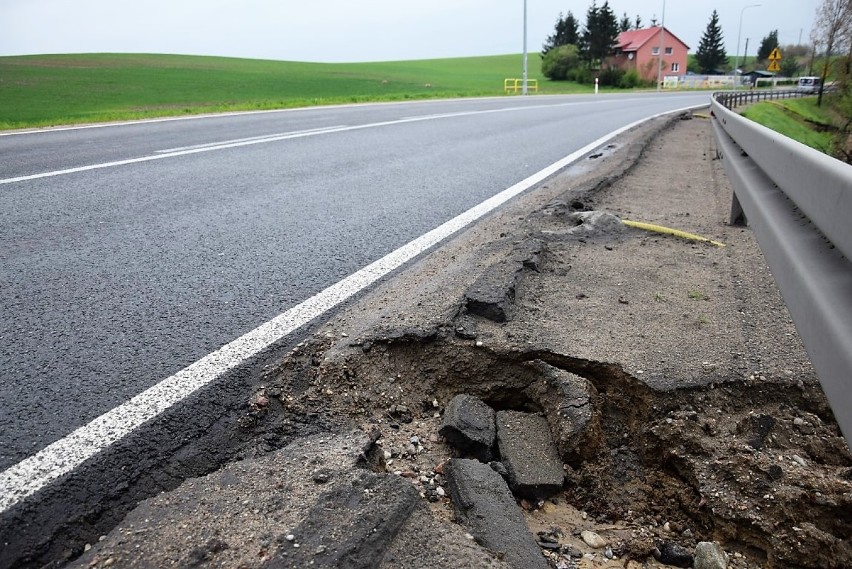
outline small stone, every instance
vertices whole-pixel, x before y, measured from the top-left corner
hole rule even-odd
[[[671,527],[670,522],[666,522],[663,526],[663,530],[666,532],[671,532]]]
[[[325,552],[327,548],[323,545],[319,545],[321,546],[318,546],[315,552],[316,555],[319,555]]]
[[[801,466],[804,467],[807,465],[806,461],[801,457],[798,455],[793,455],[791,458],[792,460]]]
[[[446,495],[445,491],[441,486],[437,486],[435,489],[436,494],[441,497],[443,497]]]
[[[608,559],[613,559],[614,555],[612,550],[611,547],[607,546],[604,552],[604,556]]]
[[[588,530],[581,531],[581,539],[589,546],[596,549],[600,549],[607,546],[607,541],[602,537],[598,534],[592,531]]]
[[[331,472],[327,469],[318,469],[312,473],[312,479],[315,483],[320,484],[324,484],[328,482],[331,477]]]
[[[475,345],[477,346],[475,347],[483,347],[483,345],[484,345],[482,341],[477,341]]]
[[[84,547],[84,552],[88,552],[92,547],[92,545],[88,543],[86,543]]]
[[[295,535],[291,534],[287,534],[284,539],[292,543],[295,539]]]
[[[793,424],[797,426],[802,426],[806,423],[805,422],[802,418],[798,417],[793,420]]]
[[[728,565],[728,556],[719,544],[712,542],[699,542],[696,547],[693,567],[696,569],[726,569]]]
[[[390,451],[386,450],[383,453],[385,460],[389,460],[392,458],[392,454]]]

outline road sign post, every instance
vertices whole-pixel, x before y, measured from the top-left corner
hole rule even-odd
[[[782,54],[779,48],[775,47],[771,53],[768,58],[770,62],[767,68],[767,71],[772,72],[780,72],[780,62],[783,58]]]

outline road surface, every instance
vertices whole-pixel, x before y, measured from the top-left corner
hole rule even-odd
[[[334,107],[51,130],[0,135],[0,471],[7,473],[68,435],[378,259],[615,130],[651,115],[708,102],[709,94],[630,94],[619,95],[503,98]],[[20,507],[25,500],[38,500],[37,489],[18,489],[23,470],[0,483],[1,511]],[[241,395],[233,392],[219,404],[231,406]],[[54,459],[74,466],[74,457]]]

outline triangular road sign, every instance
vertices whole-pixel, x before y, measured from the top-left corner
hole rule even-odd
[[[776,72],[780,71],[780,66],[777,60],[772,60],[774,61],[771,61],[766,70],[772,72]]]
[[[780,60],[782,59],[782,55],[780,49],[776,46],[771,53],[768,58],[771,61],[775,61]]]

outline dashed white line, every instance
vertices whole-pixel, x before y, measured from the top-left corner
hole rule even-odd
[[[624,132],[653,118],[699,107],[689,107],[645,118],[613,131],[410,242],[190,365],[33,455],[0,473],[0,514],[37,492],[63,475],[72,471],[86,461],[226,372],[330,310],[336,307],[375,282],[440,242]]]

